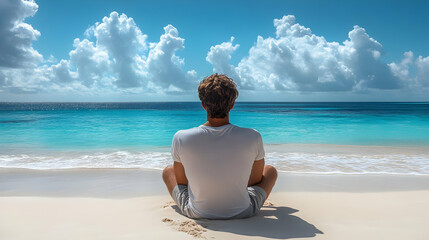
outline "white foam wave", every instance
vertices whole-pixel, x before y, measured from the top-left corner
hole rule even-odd
[[[330,154],[326,153],[322,154],[312,153],[289,153],[273,152],[267,154],[266,159],[267,163],[278,167],[279,170],[287,172],[306,173],[337,174],[359,174],[363,173],[384,174],[429,174],[429,155],[423,154],[373,154],[369,155],[359,154]]]
[[[57,169],[80,168],[147,168],[160,169],[172,163],[170,153],[166,152],[138,152],[116,151],[114,152],[101,152],[89,154],[80,154],[76,153],[72,154],[38,155],[23,154],[7,155],[0,155],[0,167],[5,168],[17,168],[40,169]]]
[[[280,171],[296,173],[337,174],[402,174],[425,175],[429,175],[429,154],[423,154],[331,154],[276,152],[270,152],[266,154],[266,163],[277,167]],[[87,168],[140,168],[161,169],[168,165],[174,163],[169,152],[147,152],[113,151],[111,152],[77,153],[35,154],[6,154],[0,155],[0,168],[7,168],[48,169]]]

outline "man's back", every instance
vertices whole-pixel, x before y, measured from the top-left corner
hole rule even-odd
[[[197,214],[201,217],[208,218],[226,218],[234,216],[238,214],[250,206],[250,199],[247,190],[247,186],[254,161],[263,159],[265,154],[260,134],[255,130],[247,128],[242,128],[231,124],[227,124],[219,127],[211,127],[202,125],[191,129],[178,131],[173,138],[172,153],[174,160],[183,164],[189,184],[189,207]]]
[[[162,173],[162,177],[170,194],[183,215],[192,218],[224,219],[229,218],[244,218],[253,216],[260,210],[271,191],[277,178],[277,171],[273,166],[265,165],[264,152],[261,136],[256,130],[238,127],[229,123],[229,113],[233,108],[238,95],[238,91],[233,80],[224,74],[213,74],[203,79],[198,86],[198,95],[201,101],[201,106],[207,113],[207,122],[201,126],[186,130],[178,131],[173,138],[172,155],[175,162],[173,166],[167,166]]]

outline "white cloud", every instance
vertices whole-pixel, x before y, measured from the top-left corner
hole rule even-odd
[[[69,52],[70,60],[63,60],[58,64],[52,67],[55,72],[55,79],[62,83],[66,82],[77,81],[81,83],[88,88],[92,88],[99,89],[104,87],[115,88],[136,88],[141,87],[146,78],[145,65],[143,52],[147,49],[146,36],[141,31],[132,18],[128,17],[124,14],[119,15],[117,12],[112,12],[108,17],[104,17],[101,23],[97,22],[84,33],[89,39],[75,39],[73,46],[76,48]],[[95,38],[95,43],[89,40]]]
[[[2,91],[1,87],[5,85],[6,83],[6,77],[2,71],[0,71],[0,93]]]
[[[32,68],[22,69],[1,69],[0,81],[4,89],[17,92],[19,88],[25,92],[57,90],[104,92],[108,91],[117,92],[164,92],[179,93],[187,90],[196,85],[197,74],[194,70],[184,71],[184,59],[177,56],[174,52],[184,48],[184,39],[179,37],[178,30],[171,25],[164,27],[165,33],[160,37],[160,41],[148,44],[146,41],[147,37],[134,22],[133,18],[128,17],[124,14],[119,15],[116,11],[87,29],[85,33],[87,38],[83,39],[76,38],[73,45],[74,49],[69,52],[70,59],[63,59],[54,65],[55,59],[52,55],[49,61],[44,61],[42,65]],[[38,6],[32,1],[36,10]],[[32,65],[37,65],[35,60]]]
[[[417,77],[417,81],[425,87],[429,87],[429,56],[424,58],[421,56],[419,56],[416,61],[417,73],[418,71]]]
[[[54,76],[54,80],[57,82],[62,83],[69,83],[76,79],[76,77],[72,77],[72,74],[69,69],[70,69],[70,62],[66,60],[61,60],[58,64],[54,65],[52,65],[52,72]]]
[[[213,65],[213,72],[216,72],[226,74],[237,81],[239,83],[240,78],[238,77],[234,66],[230,64],[231,55],[239,46],[239,44],[233,44],[234,37],[231,37],[229,42],[225,42],[215,46],[211,47],[209,52],[207,55],[206,60]]]
[[[50,89],[51,86],[50,73],[47,66],[42,66],[37,68],[22,68],[24,69],[12,68],[5,69],[1,72],[4,74],[6,84],[3,87],[4,90],[6,90],[17,93],[32,93],[37,92],[44,89]]]
[[[413,60],[414,56],[413,52],[409,51],[404,53],[404,56],[401,62],[399,63],[393,63],[389,64],[389,66],[393,73],[395,75],[401,79],[404,80],[408,79],[410,74],[409,70],[411,65],[413,64]]]
[[[429,87],[429,57],[425,57],[419,56],[415,59],[412,51],[404,52],[404,57],[400,63],[390,63],[389,66],[393,73],[403,81],[410,88],[418,89],[424,87]]]
[[[175,55],[176,51],[184,48],[184,39],[179,37],[177,29],[171,25],[164,27],[165,32],[160,38],[160,42],[153,44],[149,53],[147,61],[147,66],[150,78],[152,83],[159,85],[163,88],[169,89],[172,91],[180,91],[180,89],[189,89],[195,86],[196,82],[196,72],[194,71],[183,72],[182,67],[184,64],[184,60]]]
[[[215,72],[224,72],[234,76],[242,89],[268,89],[298,91],[361,91],[367,89],[397,89],[401,87],[400,79],[392,73],[388,65],[380,61],[380,56],[383,51],[382,45],[368,35],[363,28],[356,26],[349,33],[349,39],[341,43],[326,41],[324,37],[313,34],[310,29],[296,23],[294,16],[289,15],[273,21],[276,28],[276,37],[264,38],[258,35],[256,43],[249,51],[248,56],[244,57],[236,66],[230,65],[231,53],[235,51],[237,47],[232,45],[232,40],[212,47],[208,53],[207,59],[213,66]]]
[[[38,11],[38,6],[34,1],[14,0],[1,0],[0,5],[0,67],[10,67],[14,68],[19,67],[34,67],[43,60],[42,55],[32,48],[32,42],[40,36],[40,32],[36,30],[30,25],[24,22],[25,19],[34,15]]]
[[[399,79],[393,75],[388,65],[380,61],[379,58],[383,50],[382,45],[368,35],[362,27],[355,26],[353,30],[349,32],[349,40],[344,41],[345,49],[346,49],[345,53],[348,57],[345,62],[351,68],[354,75],[357,80],[362,83],[362,87],[377,89],[397,89],[402,87]]]
[[[142,91],[163,91],[180,92],[189,88],[196,77],[196,72],[192,70],[187,72],[183,71],[184,60],[175,55],[176,51],[184,48],[184,39],[179,37],[177,29],[171,25],[164,27],[165,32],[158,43],[146,43],[147,36],[143,34],[132,18],[125,15],[112,12],[108,17],[104,17],[101,23],[97,23],[89,28],[86,32],[87,37],[96,39],[95,43],[87,39],[75,39],[74,44],[75,49],[70,52],[70,60],[63,60],[53,67],[55,78],[61,82],[79,81],[88,88],[109,88],[126,89],[130,92],[135,92],[136,88]]]
[[[117,12],[112,12],[109,17],[104,17],[101,23],[97,23],[92,28],[93,34],[97,40],[96,45],[101,51],[105,51],[112,61],[110,65],[117,77],[114,84],[120,88],[131,88],[141,86],[146,76],[143,65],[144,59],[140,55],[147,47],[146,40],[147,36],[143,34],[132,18],[128,17],[124,14],[119,15]]]
[[[70,64],[66,64],[65,60],[63,60],[59,63],[63,62],[63,66],[69,65],[71,64],[76,67],[77,71],[77,77],[75,78],[87,87],[91,87],[95,81],[101,81],[103,74],[107,72],[109,65],[109,57],[107,52],[102,50],[98,46],[94,48],[94,43],[86,39],[82,40],[75,38],[73,46],[76,48],[69,53],[70,57]],[[66,79],[61,79],[62,82],[70,80],[67,74],[65,74]]]

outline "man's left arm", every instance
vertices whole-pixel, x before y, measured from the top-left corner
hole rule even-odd
[[[188,180],[186,176],[184,167],[182,163],[175,161],[174,164],[174,170],[176,178],[177,184],[184,185],[188,185]]]
[[[186,176],[184,167],[182,163],[181,164],[180,149],[181,146],[180,141],[180,131],[178,131],[174,136],[173,138],[171,152],[174,162],[174,171],[176,179],[176,183],[179,184],[184,185],[188,185],[188,181]]]

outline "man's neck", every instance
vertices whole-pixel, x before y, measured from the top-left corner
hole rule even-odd
[[[205,126],[218,127],[229,124],[229,118],[228,116],[224,118],[211,118],[207,117],[207,122],[204,124],[203,125]]]

